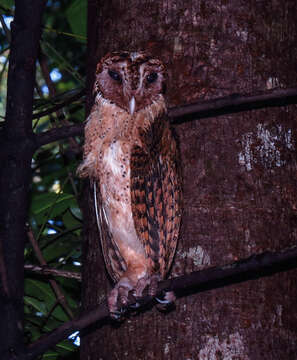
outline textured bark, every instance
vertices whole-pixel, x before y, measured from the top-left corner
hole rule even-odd
[[[15,16],[12,25],[12,37],[8,78],[7,104],[6,119],[3,127],[0,132],[0,158],[1,162],[0,185],[0,271],[0,359],[5,359],[23,351],[23,298],[24,276],[24,245],[26,237],[25,225],[29,204],[29,187],[31,179],[31,159],[36,145],[32,130],[33,91],[35,80],[35,65],[38,53],[41,30],[41,15],[46,1],[34,0],[23,1],[17,0],[15,6]]]
[[[265,109],[205,119],[176,126],[180,141],[184,182],[184,210],[182,231],[172,276],[212,266],[217,266],[267,250],[277,250],[294,245],[297,237],[296,188],[296,107],[292,105],[278,108]],[[296,84],[297,51],[295,46],[297,37],[297,6],[295,0],[266,2],[242,1],[150,1],[137,2],[131,0],[123,2],[104,2],[90,1],[89,22],[88,84],[90,92],[96,61],[108,51],[122,49],[132,50],[149,49],[168,65],[168,105],[172,107],[236,93],[250,93],[281,87],[290,87]],[[232,359],[295,359],[297,350],[297,314],[295,307],[297,292],[296,269],[288,272],[178,299],[176,303],[176,310],[166,315],[158,313],[156,309],[128,319],[119,326],[109,325],[103,329],[93,329],[82,337],[82,359]],[[83,302],[86,310],[99,303],[110,287],[103,264],[91,201],[85,200],[85,213],[86,227]]]

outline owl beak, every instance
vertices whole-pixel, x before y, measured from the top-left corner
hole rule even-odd
[[[133,96],[129,102],[129,110],[131,115],[132,115],[134,114],[136,102],[135,101],[135,97]]]

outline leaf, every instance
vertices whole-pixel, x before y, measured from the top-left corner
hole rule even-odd
[[[57,63],[60,69],[64,69],[76,79],[82,86],[84,85],[84,81],[78,72],[62,54],[56,50],[54,46],[50,46],[52,45],[47,42],[43,41],[41,43],[42,51],[56,63]]]
[[[33,307],[34,309],[43,314],[46,315],[47,310],[46,312],[45,304],[37,299],[29,296],[24,296],[24,303]]]
[[[69,321],[69,319],[68,315],[67,315],[62,307],[63,306],[58,305],[55,309],[52,314],[54,317],[62,322],[66,322],[68,319]]]
[[[87,18],[87,1],[85,0],[75,0],[68,8],[66,11],[66,16],[72,30],[74,34],[82,36],[86,39],[78,38],[78,40],[85,43],[86,41]]]
[[[70,210],[74,217],[82,221],[82,212],[81,212],[80,208],[76,207],[71,207]]]
[[[70,234],[71,235],[65,236],[67,237],[64,236],[62,240],[56,241],[50,245],[46,247],[43,251],[43,255],[47,263],[49,263],[56,259],[58,262],[61,257],[65,258],[72,255],[71,254],[75,251],[75,249],[78,244],[78,240]]]
[[[51,360],[58,359],[59,355],[56,351],[48,350],[50,351],[48,351],[42,356],[42,360]]]
[[[36,310],[41,313],[45,315],[49,312],[54,304],[55,304],[56,300],[54,293],[49,284],[37,280],[29,279],[25,279],[25,295],[24,300],[25,304],[30,305]],[[57,305],[52,313],[53,317],[62,322],[66,321],[69,319],[64,310],[60,305]]]
[[[75,197],[71,194],[67,194],[45,193],[46,194],[37,195],[33,196],[31,210],[33,214],[39,214],[46,211],[50,210],[51,207],[56,206],[57,206],[66,202],[70,199],[72,199]]]
[[[77,227],[82,226],[81,222],[76,218],[78,217],[73,216],[73,210],[72,212],[73,208],[75,212],[76,207],[75,209],[74,207],[70,209],[63,215],[63,222],[67,229],[76,229]]]
[[[13,7],[14,5],[14,1],[12,0],[0,0],[0,5],[4,6],[5,8],[9,8],[9,9]]]
[[[28,278],[26,279],[25,280],[25,294],[40,300],[42,301],[46,301],[47,302],[49,306],[54,303],[55,299],[54,293],[53,292],[49,284],[41,281],[29,278]]]
[[[48,193],[44,194],[38,195],[33,196],[31,207],[31,213],[38,224],[42,224],[48,219],[52,219],[59,215],[62,216],[67,209],[71,207],[76,206],[76,200],[74,196],[75,195],[64,193],[57,194],[53,193]]]
[[[61,349],[64,350],[70,351],[72,352],[77,350],[77,347],[74,346],[73,343],[68,340],[66,340],[62,341],[63,342],[57,344],[56,347]]]

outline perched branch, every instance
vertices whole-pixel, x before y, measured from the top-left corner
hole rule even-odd
[[[174,291],[179,297],[220,287],[253,279],[269,276],[279,272],[297,268],[297,246],[280,252],[266,252],[258,255],[254,255],[247,259],[235,262],[231,264],[220,267],[215,267],[193,272],[190,274],[159,282],[158,291],[158,296],[165,290],[169,290]],[[61,326],[52,332],[43,336],[37,341],[29,346],[26,352],[8,360],[33,360],[54,345],[67,337],[74,332],[85,328],[96,322],[101,321],[110,315],[105,301],[96,308],[96,309],[81,315],[81,317],[65,323]],[[142,306],[147,305],[152,302],[152,297],[146,296],[136,301]],[[128,307],[135,303],[135,299],[131,298]]]
[[[25,264],[24,267],[25,270],[47,276],[54,276],[68,278],[74,279],[80,281],[81,281],[81,274],[77,272],[61,270],[48,267],[44,266],[40,266],[31,264]]]
[[[269,107],[283,106],[285,105],[297,103],[297,87],[282,89],[277,89],[255,95],[235,94],[228,96],[176,107],[168,109],[168,114],[172,121],[175,125],[194,120],[199,119],[244,111]],[[39,147],[48,143],[69,137],[83,134],[83,124],[66,127],[63,127],[45,132],[41,134],[37,135],[37,146]],[[55,107],[45,113],[47,114],[56,110]]]

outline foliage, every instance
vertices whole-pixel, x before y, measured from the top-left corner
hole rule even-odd
[[[25,248],[25,264],[45,265],[57,269],[79,272],[81,264],[81,215],[78,203],[78,196],[81,185],[75,174],[81,146],[80,139],[76,138],[57,143],[51,143],[40,148],[34,155],[32,166],[31,206],[28,221],[28,241]],[[36,88],[34,96],[34,113],[32,125],[35,133],[40,133],[55,127],[82,122],[84,118],[84,106],[82,98],[64,106],[56,112],[50,111],[53,106],[67,102],[72,95],[78,93],[83,89],[85,76],[84,62],[86,38],[86,0],[48,0],[43,22],[44,26],[41,43],[41,50],[36,75]],[[60,292],[67,300],[66,304],[58,298],[57,292],[48,278],[40,274],[26,272],[24,305],[26,342],[31,343],[45,333],[54,329],[78,313],[80,301],[80,285],[76,280],[59,277],[52,279]],[[10,29],[9,22],[13,19],[14,5],[12,0],[0,0],[0,95],[1,99],[0,114],[0,126],[3,126],[10,41]],[[54,349],[44,354],[43,359],[76,358],[77,348],[71,339],[58,344]],[[47,111],[47,115],[38,115]],[[42,254],[38,254],[38,247]]]

